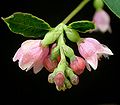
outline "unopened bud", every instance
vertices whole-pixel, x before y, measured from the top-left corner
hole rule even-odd
[[[75,74],[76,73],[78,75],[82,74],[84,72],[85,66],[86,64],[84,59],[80,57],[78,57],[76,55],[75,59],[70,61],[70,66],[73,70]]]
[[[72,86],[72,85],[68,79],[66,78],[65,77],[65,82],[66,88],[70,89]]]
[[[79,82],[79,77],[75,74],[74,74],[72,69],[68,67],[67,67],[66,71],[66,75],[70,78],[70,80],[73,85],[77,85]],[[68,82],[67,81],[67,83],[68,83]]]
[[[51,30],[47,33],[42,41],[42,45],[46,46],[55,42],[58,38],[63,32],[63,25],[65,24],[60,23],[62,24],[60,24]]]
[[[54,80],[55,83],[58,87],[62,87],[64,83],[65,77],[63,73],[61,72],[59,72],[55,75]]]
[[[77,85],[79,82],[79,77],[76,75],[75,75],[71,78],[71,82],[73,85]]]
[[[49,72],[53,72],[55,68],[56,68],[58,64],[57,60],[52,60],[51,61],[50,56],[47,56],[44,61],[44,66]]]
[[[60,50],[59,46],[55,46],[55,47],[51,49],[51,54],[50,55],[51,59],[57,59],[58,56],[60,56]]]
[[[68,28],[69,27],[64,26],[64,29],[68,39],[73,42],[78,42],[80,38],[79,34],[76,30]]]
[[[64,46],[62,47],[64,51],[64,54],[69,58],[73,57],[74,56],[75,56],[73,49],[66,45],[62,45]]]

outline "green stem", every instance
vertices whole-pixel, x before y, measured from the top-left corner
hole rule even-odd
[[[64,62],[66,62],[66,59],[64,53],[62,46],[60,46],[61,59],[62,64]]]
[[[90,0],[83,0],[71,13],[64,19],[62,23],[66,24],[66,23],[78,13]]]

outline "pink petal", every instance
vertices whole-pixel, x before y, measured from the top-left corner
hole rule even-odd
[[[36,74],[40,71],[42,70],[43,66],[43,60],[42,59],[38,59],[36,63],[35,61],[33,68],[33,72]]]
[[[102,49],[97,52],[100,53],[101,53],[109,55],[113,55],[112,51],[105,45],[103,45]]]
[[[86,67],[90,72],[91,70],[91,69],[90,65],[86,62]]]
[[[31,68],[31,65],[35,62],[33,60],[29,60],[30,56],[24,56],[26,57],[22,56],[19,61],[19,67],[23,70],[28,69],[26,70],[30,70],[27,68]]]
[[[13,58],[13,60],[14,62],[18,60],[19,60],[22,55],[22,52],[20,47],[15,54]]]
[[[97,55],[95,53],[94,55],[88,58],[86,58],[87,63],[91,65],[91,66],[95,71],[97,69],[98,63]]]

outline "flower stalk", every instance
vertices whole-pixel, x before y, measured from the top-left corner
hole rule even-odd
[[[67,23],[69,23],[67,22],[71,19],[83,8],[90,0],[83,0],[71,13],[61,22],[65,24]]]

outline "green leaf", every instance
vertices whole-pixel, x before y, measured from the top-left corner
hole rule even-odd
[[[108,7],[114,14],[120,18],[120,0],[103,0]]]
[[[95,26],[93,22],[85,20],[86,21],[77,21],[73,22],[68,25],[69,28],[74,29],[77,31],[84,33],[85,33],[94,29],[95,29]]]
[[[20,34],[26,37],[42,37],[51,29],[50,25],[43,20],[34,16],[31,14],[19,12],[17,12],[15,13],[10,16],[6,18],[2,18],[4,21],[8,26],[11,31],[17,34]]]

